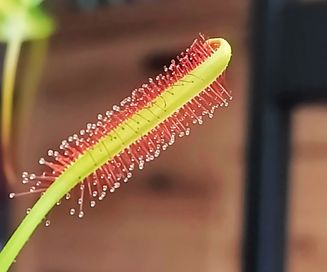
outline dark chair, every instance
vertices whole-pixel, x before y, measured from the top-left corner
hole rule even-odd
[[[327,21],[327,3],[299,3],[294,1],[278,0],[255,0],[253,3],[251,47],[252,59],[252,73],[250,91],[250,99],[247,164],[245,216],[245,226],[243,250],[243,272],[280,272],[285,271],[287,252],[288,175],[288,170],[290,154],[290,139],[291,129],[290,116],[293,109],[300,104],[309,103],[327,103],[327,37],[326,33]]]
[[[1,160],[2,153],[0,149],[0,250],[3,246],[5,241],[6,241],[8,233],[8,198],[6,185],[6,181],[3,173],[4,173],[2,166],[2,158]],[[0,48],[0,75],[3,73],[2,69],[5,50],[5,45],[1,43]],[[2,85],[1,76],[0,76],[0,87]]]

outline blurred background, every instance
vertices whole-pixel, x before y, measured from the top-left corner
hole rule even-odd
[[[325,104],[327,96],[327,45],[325,31],[327,24],[327,6],[325,1],[247,0],[69,0],[47,0],[43,5],[56,21],[56,30],[48,40],[37,40],[25,42],[22,49],[15,91],[14,125],[12,141],[15,171],[19,177],[22,171],[39,171],[37,163],[49,148],[56,149],[59,143],[128,95],[130,91],[161,71],[162,67],[189,45],[200,32],[209,37],[224,37],[231,43],[234,55],[226,76],[234,99],[228,108],[217,111],[215,118],[192,130],[191,136],[179,141],[143,170],[136,173],[131,181],[87,213],[83,220],[69,216],[69,203],[65,201],[50,214],[51,224],[48,228],[40,226],[19,256],[11,271],[23,272],[114,271],[173,272],[177,271],[272,272],[287,271],[292,272],[327,271],[327,233],[327,196],[327,109]],[[10,185],[2,174],[0,186],[0,248],[8,238],[34,200],[32,196],[9,201],[8,192],[26,189],[18,181]],[[33,101],[27,116],[21,116],[21,108],[24,104],[24,92],[29,85],[28,79],[35,77],[36,70],[41,71]],[[6,44],[0,46],[1,60],[4,56]],[[18,118],[25,118],[26,123],[17,122]],[[20,76],[28,69],[27,77]]]

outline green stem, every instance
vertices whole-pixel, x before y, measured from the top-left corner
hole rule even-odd
[[[78,162],[72,171],[68,171],[62,174],[57,180],[41,197],[36,203],[29,213],[18,227],[7,243],[3,249],[0,254],[0,271],[3,272],[8,271],[11,265],[14,261],[19,252],[28,240],[37,227],[45,217],[51,209],[67,192],[75,186],[78,181],[76,174],[76,167],[82,167]]]
[[[18,60],[20,52],[21,44],[21,38],[12,38],[8,43],[4,63],[3,83],[2,88],[2,103],[1,107],[2,111],[2,117],[1,142],[3,155],[4,168],[5,174],[8,180],[12,181],[15,176],[12,167],[10,147],[12,120],[13,103],[14,91],[15,80]]]
[[[13,159],[16,163],[15,165],[15,169],[22,169],[18,163],[22,161],[27,161],[27,157],[29,154],[26,149],[27,147],[26,135],[30,128],[30,121],[38,91],[39,84],[43,70],[46,56],[48,49],[48,39],[41,39],[30,41],[27,48],[26,61],[24,57],[24,64],[21,69],[22,72],[19,75],[19,86],[17,86],[19,93],[15,102],[16,107],[15,112],[16,117],[13,123],[14,127],[11,129],[14,131],[12,141],[15,141],[15,145],[12,145]],[[16,156],[19,156],[20,160],[16,162],[15,159]]]

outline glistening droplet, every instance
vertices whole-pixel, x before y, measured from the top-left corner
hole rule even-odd
[[[83,210],[82,212],[81,210],[78,215],[79,218],[83,218],[84,214]]]
[[[15,197],[16,194],[12,192],[12,193],[9,194],[9,198],[11,198],[11,199]]]

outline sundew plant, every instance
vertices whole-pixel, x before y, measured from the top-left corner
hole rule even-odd
[[[156,158],[179,138],[190,134],[191,127],[195,124],[201,125],[205,118],[212,118],[215,111],[221,107],[226,107],[231,99],[231,95],[225,86],[225,72],[231,57],[231,48],[227,41],[221,38],[213,38],[205,39],[201,34],[191,45],[166,67],[161,74],[136,89],[127,97],[103,114],[98,114],[97,120],[61,142],[58,150],[48,150],[46,158],[40,158],[39,163],[44,166],[44,172],[38,174],[23,172],[23,182],[30,187],[26,192],[16,193],[10,193],[11,198],[28,194],[40,194],[39,198],[10,238],[0,254],[0,271],[7,271],[24,245],[40,223],[44,220],[47,226],[51,223],[45,218],[52,208],[63,199],[69,199],[73,205],[69,211],[70,215],[76,215],[80,218],[84,217],[84,205],[95,207],[97,201],[103,200],[108,194],[112,193],[131,178],[135,169],[143,169],[144,165]]]

